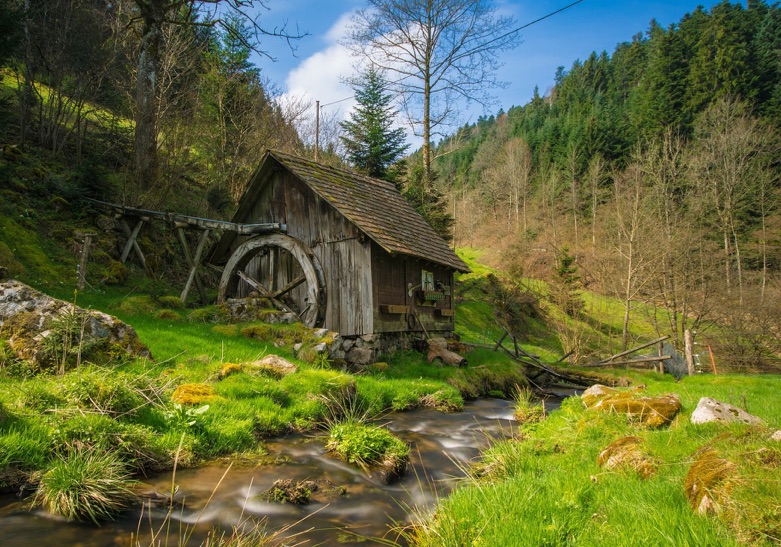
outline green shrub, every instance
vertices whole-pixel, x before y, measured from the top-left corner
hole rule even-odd
[[[42,475],[40,484],[34,498],[34,504],[42,506],[50,512],[70,520],[90,520],[98,525],[100,521],[111,519],[118,513],[136,502],[137,498],[132,489],[134,483],[129,476],[126,466],[114,452],[71,448]]]
[[[151,315],[158,307],[150,295],[141,295],[139,296],[130,296],[123,299],[118,306],[118,309],[124,313],[130,315]]]
[[[187,321],[194,323],[212,323],[216,324],[223,323],[230,323],[230,315],[225,308],[217,305],[196,309],[189,313],[187,317]]]
[[[250,419],[237,419],[221,417],[219,420],[214,420],[204,425],[202,432],[198,437],[198,447],[200,455],[207,457],[213,457],[247,450],[254,447],[257,443],[254,433],[255,429],[255,422]]]
[[[527,388],[518,388],[515,392],[514,418],[521,423],[533,423],[545,419],[546,415],[545,407],[543,402],[538,401],[531,390]]]
[[[146,379],[128,374],[91,367],[82,367],[65,377],[62,390],[64,396],[73,405],[119,416],[132,415],[141,407],[147,404],[147,400],[141,395],[140,391],[149,385]]]
[[[65,406],[67,403],[61,392],[61,388],[53,382],[48,382],[38,381],[36,382],[31,382],[22,387],[24,405],[25,407],[42,413],[47,411]]]
[[[118,285],[123,283],[128,277],[128,271],[125,265],[118,261],[114,260],[109,260],[102,273],[102,282],[108,285]]]
[[[48,457],[51,445],[47,430],[42,427],[16,423],[6,430],[0,432],[0,470],[12,468],[31,470],[42,468]]]
[[[161,296],[157,299],[160,305],[164,308],[174,310],[181,310],[185,308],[185,305],[180,298],[176,296],[167,295],[165,296]]]
[[[155,319],[166,321],[180,321],[181,317],[178,313],[170,309],[163,309],[157,311],[154,315]]]
[[[0,241],[0,267],[6,268],[6,275],[10,278],[16,278],[24,272],[24,266],[17,260],[12,251],[5,242]]]
[[[52,438],[55,447],[61,449],[71,446],[79,445],[88,448],[104,451],[114,447],[122,431],[121,423],[103,414],[87,413],[74,415],[59,422],[52,431]]]

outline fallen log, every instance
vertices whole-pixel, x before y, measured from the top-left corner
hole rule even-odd
[[[435,338],[428,340],[427,358],[429,363],[431,363],[438,358],[447,365],[462,367],[467,365],[467,360],[460,355],[447,349],[447,341],[442,338]]]

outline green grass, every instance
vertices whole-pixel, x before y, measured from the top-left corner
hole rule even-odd
[[[345,421],[332,424],[329,431],[329,441],[327,445],[327,449],[348,463],[354,463],[363,467],[391,462],[406,462],[409,457],[410,449],[405,443],[383,428],[349,419]]]
[[[124,462],[113,453],[72,448],[52,465],[42,476],[40,485],[34,500],[34,504],[43,506],[52,513],[60,515],[70,520],[89,520],[97,524],[112,517],[123,509],[135,503],[137,499],[132,489],[132,484]]]
[[[628,423],[625,417],[587,411],[578,398],[569,399],[545,421],[524,426],[517,439],[498,443],[487,451],[469,483],[441,501],[434,518],[423,519],[415,545],[475,545],[735,545],[744,541],[772,544],[771,537],[778,537],[781,489],[777,473],[781,460],[781,451],[767,440],[770,432],[778,426],[781,402],[774,394],[781,386],[781,377],[707,376],[685,378],[679,383],[650,374],[630,373],[635,381],[647,384],[649,394],[680,393],[684,410],[669,428],[651,431]],[[733,487],[721,517],[698,517],[684,495],[684,478],[698,449],[711,442],[724,457],[738,463],[742,477]],[[641,438],[658,464],[658,473],[645,481],[633,472],[607,472],[596,465],[597,454],[617,438],[630,434]],[[735,403],[745,402],[748,407],[773,427],[759,431],[744,427],[693,426],[688,419],[701,395]]]

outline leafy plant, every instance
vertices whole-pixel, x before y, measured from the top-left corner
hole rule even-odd
[[[171,408],[164,411],[164,415],[169,424],[175,427],[193,427],[198,424],[199,418],[209,410],[209,405],[207,404],[197,407],[189,407],[173,401]]]

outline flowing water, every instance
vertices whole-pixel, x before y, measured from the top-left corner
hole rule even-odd
[[[168,506],[126,512],[119,520],[98,527],[88,524],[69,523],[38,510],[30,511],[25,503],[12,496],[0,496],[0,545],[127,546],[133,544],[150,545],[153,533],[158,533],[155,545],[178,545],[186,537],[188,545],[199,545],[214,525],[228,532],[238,523],[265,519],[266,531],[286,530],[280,537],[292,537],[288,544],[323,545],[360,542],[364,545],[381,545],[381,538],[406,544],[391,527],[410,523],[410,510],[429,510],[438,496],[446,495],[464,474],[463,470],[493,439],[507,437],[513,434],[512,403],[497,399],[483,399],[467,404],[464,412],[448,414],[426,409],[392,414],[382,423],[412,447],[411,464],[405,477],[393,486],[386,486],[362,470],[325,454],[323,436],[291,435],[266,442],[270,455],[280,462],[270,465],[234,464],[226,474],[226,464],[178,470],[175,479],[178,490],[174,499],[183,505],[175,507],[167,520]],[[266,501],[263,495],[277,479],[316,480],[319,486],[310,503],[302,506]],[[170,492],[172,476],[168,473],[145,480],[155,491]],[[548,410],[559,405],[559,401],[547,401]],[[329,486],[342,487],[340,494],[329,490]]]

